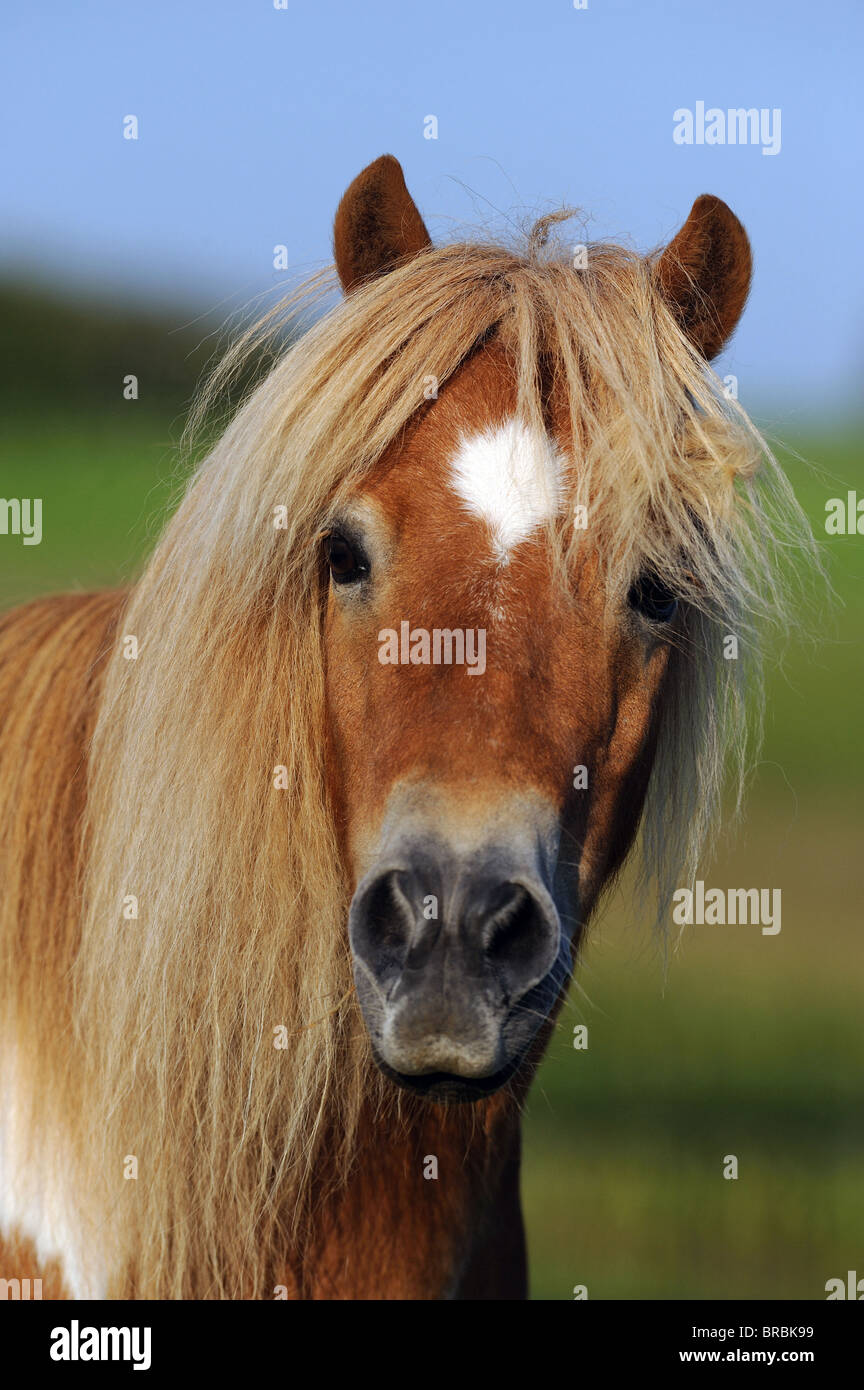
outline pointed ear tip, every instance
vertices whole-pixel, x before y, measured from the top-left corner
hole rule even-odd
[[[374,175],[398,176],[404,183],[404,173],[400,162],[392,153],[384,153],[368,164],[362,171],[360,177],[368,177]]]
[[[371,187],[392,185],[393,181],[405,183],[404,175],[399,161],[392,154],[383,154],[363,167],[349,182],[340,202],[340,209],[346,206],[351,196]]]
[[[702,214],[707,214],[722,221],[732,228],[737,228],[744,232],[743,224],[729,205],[722,199],[715,195],[708,193],[702,193],[694,201],[690,216]]]

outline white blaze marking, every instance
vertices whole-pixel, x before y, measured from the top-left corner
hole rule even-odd
[[[528,537],[535,529],[553,517],[559,509],[564,458],[546,434],[537,432],[515,418],[504,424],[463,439],[452,465],[452,485],[470,511],[485,521],[493,533],[495,550],[502,563],[507,563],[513,548]]]

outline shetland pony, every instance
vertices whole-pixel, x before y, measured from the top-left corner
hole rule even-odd
[[[527,1265],[519,1198],[520,1108],[552,1030],[589,917],[641,830],[647,875],[655,880],[661,918],[674,884],[691,881],[730,761],[745,766],[759,622],[783,610],[776,550],[802,531],[794,500],[756,431],[706,366],[734,331],[748,292],[751,263],[747,234],[724,202],[703,195],[668,248],[645,258],[614,245],[592,245],[579,269],[543,218],[519,252],[489,243],[433,246],[394,158],[381,157],[348,187],[335,218],[335,261],[345,300],[318,319],[247,398],[195,476],[138,583],[128,592],[59,596],[7,614],[0,624],[2,1276],[42,1278],[45,1297],[524,1298]],[[483,633],[484,670],[459,657]],[[217,374],[217,391],[243,359],[243,344]],[[724,660],[726,635],[738,636],[740,659]]]

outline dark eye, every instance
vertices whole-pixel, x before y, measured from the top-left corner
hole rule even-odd
[[[628,597],[629,604],[651,622],[668,623],[674,617],[678,607],[678,599],[663,582],[653,575],[643,575],[631,587]]]
[[[331,577],[335,584],[347,584],[359,581],[369,572],[369,565],[361,551],[341,534],[333,533],[325,537],[324,545],[325,553]]]

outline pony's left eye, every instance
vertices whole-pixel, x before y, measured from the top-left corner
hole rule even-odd
[[[640,577],[631,587],[628,597],[628,604],[650,621],[660,623],[669,623],[677,612],[678,599],[662,581],[650,575]]]
[[[368,573],[369,565],[362,553],[340,533],[332,533],[325,537],[324,547],[331,578],[335,584],[347,584],[359,581]]]

